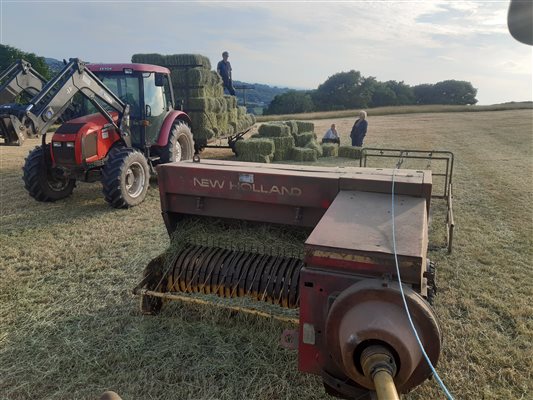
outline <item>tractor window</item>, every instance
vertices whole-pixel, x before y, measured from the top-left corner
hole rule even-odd
[[[139,118],[141,114],[140,106],[139,83],[138,77],[133,75],[113,74],[99,76],[100,78],[107,87],[111,90],[124,102],[130,105],[130,116]]]
[[[147,116],[156,117],[161,115],[166,114],[167,108],[167,99],[165,94],[164,87],[160,86],[156,86],[155,81],[155,73],[143,73],[144,83],[144,89],[145,103],[147,110]]]
[[[137,119],[141,117],[141,110],[139,86],[139,77],[135,75],[113,74],[97,74],[98,78],[116,95],[124,102],[130,105],[130,116]],[[86,114],[98,112],[96,108],[91,104],[91,102],[85,99]],[[100,100],[97,99],[98,103],[110,112],[114,109]]]

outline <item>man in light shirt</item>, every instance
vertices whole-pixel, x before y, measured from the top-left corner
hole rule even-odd
[[[332,124],[330,128],[325,134],[322,139],[322,143],[335,143],[340,144],[340,139],[337,131],[336,130],[335,124]]]

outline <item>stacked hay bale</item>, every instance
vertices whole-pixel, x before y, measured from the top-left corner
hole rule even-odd
[[[333,143],[323,143],[322,146],[323,153],[323,157],[337,157],[338,155],[339,147],[337,144]]]
[[[317,158],[323,155],[322,147],[317,141],[317,137],[314,131],[314,124],[309,122],[299,121],[283,121],[279,122],[272,122],[263,124],[259,127],[258,134],[251,136],[253,137],[243,143],[252,142],[249,146],[240,143],[237,153],[238,159],[243,161],[253,159],[257,161],[259,158],[262,162],[291,160],[298,161],[317,161]],[[267,140],[273,143],[273,152],[270,154],[259,154],[255,156],[247,152],[257,151],[259,140]]]
[[[132,62],[158,65],[166,67],[171,70],[171,77],[174,94],[177,104],[182,103],[184,109],[192,119],[192,132],[196,142],[206,144],[211,140],[232,135],[245,130],[255,124],[255,116],[246,112],[246,107],[238,107],[236,97],[224,94],[222,80],[216,71],[211,71],[211,63],[207,57],[195,54],[162,55],[158,54],[134,54],[132,58]]]
[[[340,146],[338,149],[338,156],[341,157],[351,158],[356,159],[361,159],[362,147],[348,146]]]

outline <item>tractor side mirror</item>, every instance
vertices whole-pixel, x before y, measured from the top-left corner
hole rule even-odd
[[[165,82],[164,78],[166,76],[162,73],[155,73],[155,86],[158,87],[163,87],[165,84]]]

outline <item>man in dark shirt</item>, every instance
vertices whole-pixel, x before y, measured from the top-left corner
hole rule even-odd
[[[231,72],[232,70],[230,62],[228,60],[229,55],[227,51],[224,51],[222,54],[223,59],[217,64],[217,71],[222,78],[225,89],[230,93],[228,94],[235,96],[235,90],[232,83],[232,76]]]

